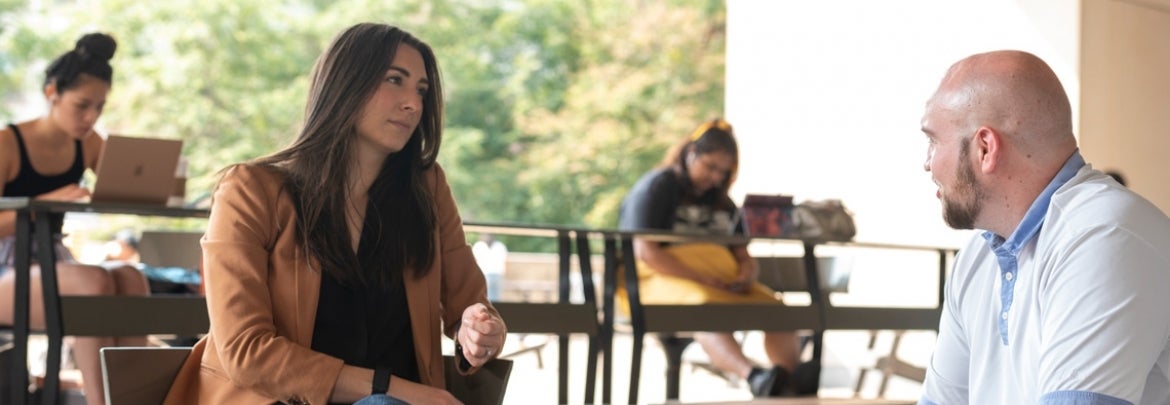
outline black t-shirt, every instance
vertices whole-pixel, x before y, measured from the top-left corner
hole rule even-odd
[[[688,195],[685,178],[669,168],[660,168],[649,172],[636,182],[623,201],[619,216],[619,229],[624,230],[663,230],[678,233],[709,235],[742,235],[743,231],[737,208],[728,196],[718,194],[718,190],[712,190],[698,197]]]

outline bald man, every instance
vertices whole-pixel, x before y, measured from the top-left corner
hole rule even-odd
[[[1170,219],[1151,203],[1086,164],[1073,137],[1070,103],[1055,73],[1037,56],[1017,51],[999,51],[970,56],[952,65],[926,106],[921,126],[930,143],[924,167],[937,185],[945,222],[953,228],[985,230],[963,247],[948,281],[938,338],[919,404],[1170,404]]]

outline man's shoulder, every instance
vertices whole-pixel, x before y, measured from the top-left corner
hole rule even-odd
[[[1152,203],[1133,191],[1108,180],[1108,176],[1094,170],[1084,170],[1052,196],[1045,224],[1047,228],[1059,228],[1063,234],[1106,227],[1111,228],[1121,228],[1142,234],[1170,238],[1170,218]]]

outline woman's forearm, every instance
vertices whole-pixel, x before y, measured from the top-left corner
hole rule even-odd
[[[369,369],[354,366],[346,365],[337,376],[333,391],[330,396],[330,402],[352,403],[357,401],[371,393],[372,382],[374,371]]]
[[[5,211],[0,211],[0,238],[4,238],[9,237],[15,234],[16,211],[7,210]]]

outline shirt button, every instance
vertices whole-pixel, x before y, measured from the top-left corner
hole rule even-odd
[[[1010,281],[1014,278],[1013,277],[1012,273],[1008,272],[1010,273],[1005,273],[1004,276],[1005,280]]]
[[[1007,320],[1008,318],[1008,314],[1006,311],[1001,314],[1001,318],[1004,320]]]

